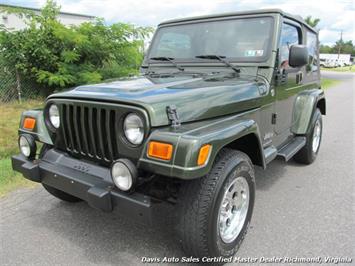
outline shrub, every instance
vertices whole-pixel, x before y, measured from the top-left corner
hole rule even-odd
[[[38,88],[44,90],[48,95],[55,89],[91,83],[96,83],[102,80],[136,74],[143,58],[143,39],[152,32],[151,28],[139,27],[130,24],[118,23],[111,25],[106,25],[102,19],[84,23],[78,26],[72,26],[68,27],[60,23],[57,17],[60,9],[54,1],[49,0],[39,15],[19,10],[6,10],[26,17],[27,28],[19,31],[7,31],[3,29],[0,32],[0,48],[2,59],[8,66],[15,67],[20,74],[38,83]]]

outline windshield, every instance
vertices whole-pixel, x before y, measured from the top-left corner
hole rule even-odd
[[[149,53],[148,58],[157,57],[169,57],[181,61],[201,60],[194,57],[204,55],[217,55],[226,57],[234,61],[249,62],[258,62],[266,60],[269,53],[274,20],[270,17],[259,17],[257,18],[246,18],[214,21],[202,22],[190,24],[163,27],[159,28],[154,39]]]

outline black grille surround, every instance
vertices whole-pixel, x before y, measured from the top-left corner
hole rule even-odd
[[[108,165],[120,158],[127,158],[136,161],[139,159],[145,142],[136,146],[128,142],[124,135],[123,128],[123,123],[126,116],[131,113],[135,113],[141,117],[144,124],[146,141],[149,130],[148,117],[144,110],[138,107],[113,103],[78,100],[56,99],[50,99],[46,106],[47,111],[49,107],[53,103],[58,106],[60,114],[60,127],[55,131],[54,138],[54,144],[55,148],[65,151],[77,158],[83,158],[98,162],[104,165]],[[46,120],[48,121],[48,114]]]

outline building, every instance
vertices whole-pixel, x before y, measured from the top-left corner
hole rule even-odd
[[[41,9],[24,7],[17,6],[11,5],[0,4],[0,23],[8,30],[20,30],[26,27],[26,24],[24,20],[15,14],[10,14],[3,11],[2,8],[20,8],[34,12],[35,14],[39,14],[41,11]],[[58,16],[59,21],[65,25],[79,25],[84,22],[88,22],[93,21],[95,17],[94,16],[72,13],[64,12],[60,12]]]

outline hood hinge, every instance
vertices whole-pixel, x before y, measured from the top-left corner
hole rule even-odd
[[[174,128],[176,128],[180,126],[181,124],[177,110],[175,105],[170,105],[166,107],[166,110],[168,118],[171,122],[171,126]]]

